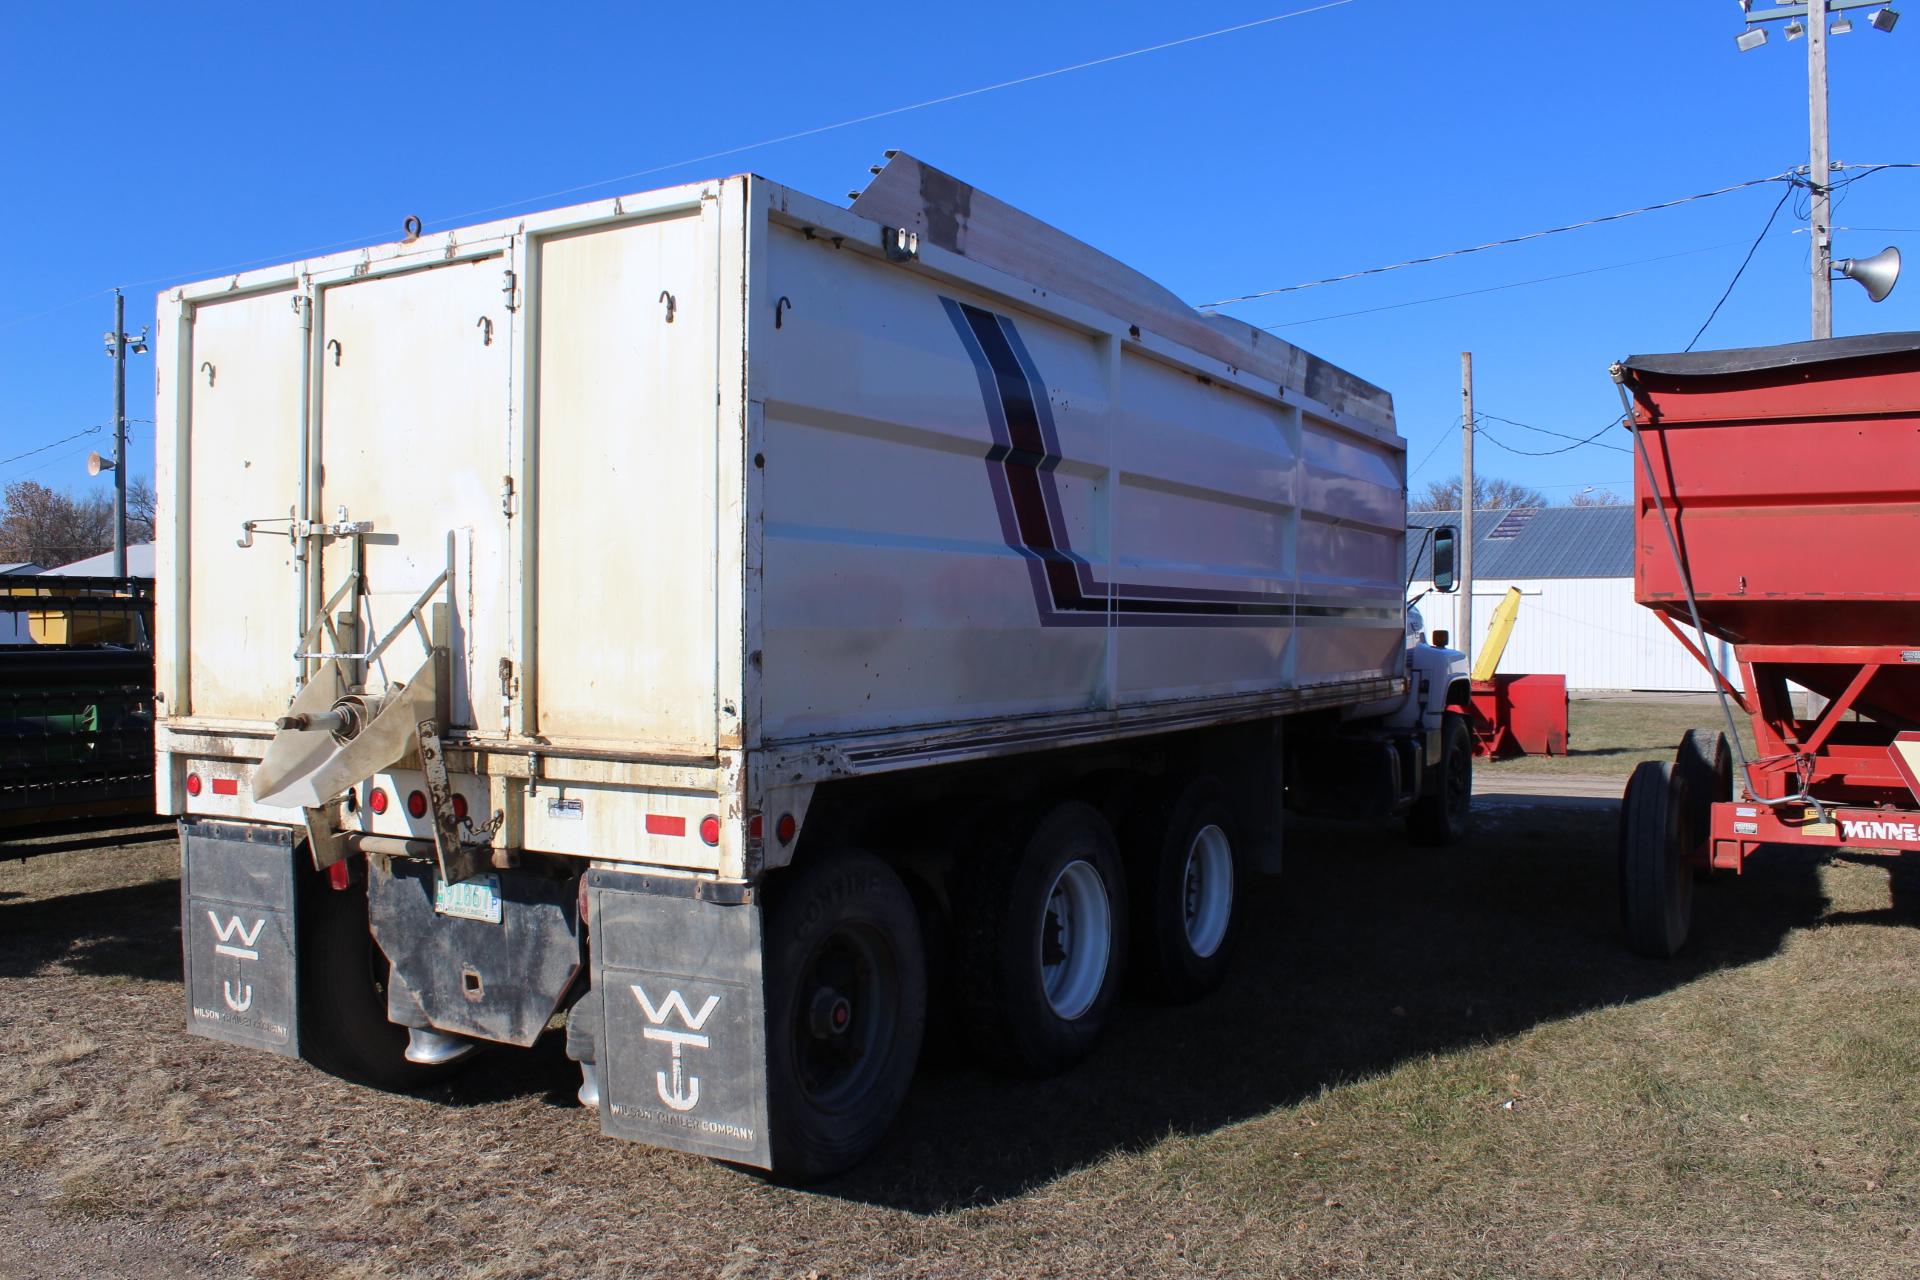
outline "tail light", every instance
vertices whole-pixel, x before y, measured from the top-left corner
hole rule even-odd
[[[721,831],[720,821],[716,815],[709,815],[702,819],[699,825],[699,833],[703,841],[710,846],[715,846],[719,843]]]
[[[797,832],[797,823],[792,814],[783,814],[778,820],[776,826],[776,838],[782,846],[790,844],[793,840]]]
[[[469,810],[468,802],[463,795],[456,792],[452,797],[452,808],[456,821],[463,820],[467,817]]]
[[[367,807],[376,815],[383,815],[389,807],[389,800],[386,792],[382,788],[374,787],[369,792],[367,799]]]
[[[415,790],[408,795],[407,802],[407,808],[410,815],[416,819],[424,818],[428,810],[428,801],[423,791]]]
[[[184,785],[188,796],[197,797],[201,795],[203,787],[202,780],[197,773],[189,772],[186,777]]]

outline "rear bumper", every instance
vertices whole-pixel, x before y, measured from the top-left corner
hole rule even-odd
[[[1765,844],[1785,844],[1835,849],[1846,847],[1920,851],[1920,811],[1888,808],[1866,809],[1827,805],[1825,822],[1813,807],[1798,804],[1773,807],[1745,802],[1717,802],[1712,811],[1711,865],[1717,869],[1740,871],[1745,860]]]

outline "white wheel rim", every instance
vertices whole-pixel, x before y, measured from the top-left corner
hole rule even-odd
[[[1213,956],[1224,940],[1230,923],[1233,903],[1233,879],[1231,846],[1226,833],[1216,825],[1209,824],[1195,834],[1188,849],[1182,882],[1185,931],[1189,946],[1195,956],[1203,959]]]
[[[1077,859],[1062,869],[1050,888],[1044,905],[1039,944],[1039,957],[1045,997],[1056,1016],[1069,1021],[1080,1017],[1092,1006],[1105,983],[1111,950],[1111,905],[1104,880],[1092,863]]]

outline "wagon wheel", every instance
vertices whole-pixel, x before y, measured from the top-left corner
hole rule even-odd
[[[1674,775],[1685,775],[1688,802],[1682,815],[1682,850],[1690,860],[1696,881],[1719,878],[1710,861],[1712,804],[1733,799],[1733,755],[1724,732],[1694,729],[1685,733],[1674,762]]]
[[[1622,919],[1629,946],[1640,954],[1660,958],[1672,956],[1685,943],[1691,922],[1693,889],[1692,867],[1681,838],[1691,793],[1688,777],[1666,762],[1646,761],[1637,766],[1630,778],[1622,804],[1619,833],[1619,876]]]

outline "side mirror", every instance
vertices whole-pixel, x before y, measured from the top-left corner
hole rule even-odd
[[[1449,526],[1443,526],[1435,529],[1433,538],[1432,559],[1434,590],[1443,593],[1451,593],[1457,589],[1457,530]]]

